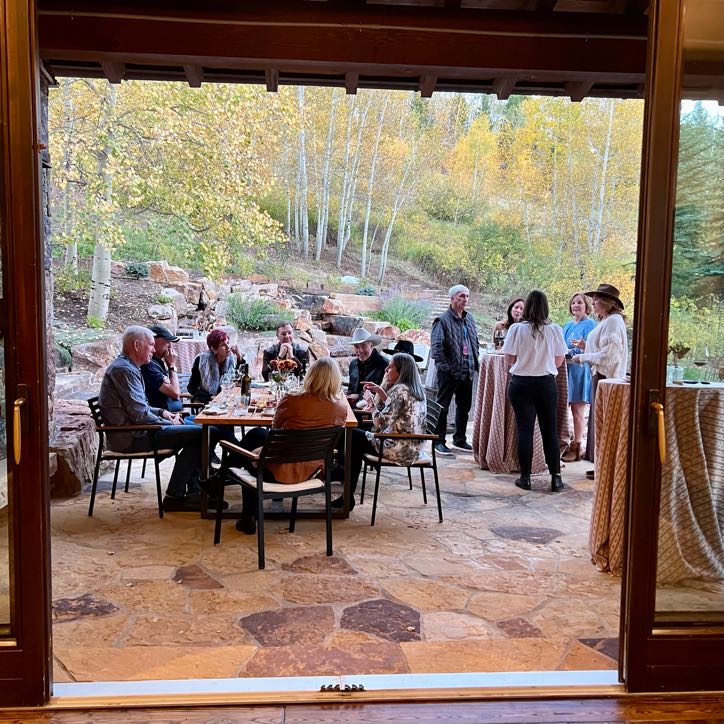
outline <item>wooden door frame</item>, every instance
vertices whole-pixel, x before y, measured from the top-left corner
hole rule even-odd
[[[40,190],[40,146],[38,142],[38,58],[36,36],[36,9],[34,0],[0,0],[0,109],[2,141],[2,212],[4,316],[6,395],[9,414],[22,384],[28,389],[22,429],[23,454],[20,465],[14,465],[12,446],[8,445],[8,481],[12,499],[10,510],[10,574],[14,592],[11,603],[14,640],[0,644],[0,705],[38,705],[46,702],[50,694],[51,666],[50,639],[50,550],[48,471],[48,417],[43,254]],[[12,440],[12,418],[8,416],[8,440]]]
[[[683,2],[679,0],[651,0],[645,115],[644,123],[637,265],[630,424],[629,487],[626,556],[623,585],[623,605],[621,617],[622,671],[627,690],[632,692],[666,690],[674,691],[719,690],[724,682],[724,630],[685,627],[656,629],[655,612],[660,481],[661,477],[655,419],[650,407],[652,401],[665,402],[665,390],[673,245],[674,209],[677,177],[683,33]]]

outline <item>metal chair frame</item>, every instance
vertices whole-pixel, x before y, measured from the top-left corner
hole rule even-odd
[[[368,466],[376,470],[376,474],[371,523],[373,527],[375,523],[381,472],[383,467],[398,468],[406,468],[409,482],[409,490],[413,489],[411,469],[416,467],[420,470],[423,501],[427,506],[427,495],[424,469],[432,469],[435,483],[439,522],[443,523],[443,517],[440,493],[438,472],[435,448],[435,441],[439,440],[436,430],[442,407],[435,401],[428,398],[426,404],[425,434],[407,433],[375,433],[375,437],[380,441],[380,449],[378,455],[365,454],[363,458],[363,475],[360,499],[360,504],[364,503],[364,495]],[[431,441],[431,457],[420,459],[409,465],[388,460],[383,457],[385,439]]]
[[[145,475],[145,462],[150,459],[154,460],[158,509],[159,518],[163,518],[160,470],[159,465],[161,461],[176,454],[175,450],[166,449],[158,450],[155,433],[164,427],[160,424],[112,425],[104,425],[97,396],[89,399],[88,403],[98,436],[98,448],[95,464],[88,515],[93,516],[94,506],[101,461],[103,460],[115,462],[115,469],[111,495],[111,499],[115,499],[120,463],[126,459],[128,463],[124,491],[128,493],[132,461],[137,460],[144,460],[143,474]],[[104,437],[108,432],[148,431],[152,441],[152,450],[136,452],[118,452],[104,449],[105,445]]]
[[[326,548],[327,557],[332,555],[331,477],[335,447],[344,429],[340,427],[306,429],[271,429],[260,452],[256,454],[227,441],[221,441],[223,453],[219,477],[222,488],[219,492],[214,532],[214,544],[220,543],[223,502],[223,489],[229,485],[238,485],[257,491],[257,514],[258,564],[259,569],[265,569],[264,534],[264,501],[268,499],[292,498],[289,532],[295,532],[298,497],[319,493],[325,494]],[[295,486],[268,482],[263,479],[265,466],[271,463],[295,463],[324,460],[325,466],[325,479],[317,485],[299,490]],[[256,463],[255,484],[251,484],[229,467],[229,453],[236,453]],[[255,475],[244,470],[241,474],[250,479]]]

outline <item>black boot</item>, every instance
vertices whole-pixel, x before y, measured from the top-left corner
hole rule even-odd
[[[515,481],[515,485],[520,488],[524,490],[531,490],[530,474],[521,474],[520,478]]]
[[[559,492],[563,490],[564,486],[562,479],[559,473],[551,476],[551,488],[552,492]]]

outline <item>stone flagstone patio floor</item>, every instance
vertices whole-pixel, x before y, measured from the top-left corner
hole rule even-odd
[[[53,632],[55,681],[88,681],[380,673],[471,672],[616,669],[617,663],[620,579],[596,571],[589,558],[587,544],[593,482],[585,479],[586,462],[568,464],[563,472],[566,490],[552,495],[545,476],[534,476],[534,489],[527,493],[513,486],[514,475],[496,475],[478,469],[469,454],[441,461],[444,523],[438,524],[433,492],[424,507],[418,480],[410,492],[404,472],[383,475],[376,526],[370,527],[371,496],[355,508],[349,520],[334,522],[334,557],[325,557],[323,520],[299,520],[295,534],[288,534],[284,520],[267,521],[267,570],[257,571],[256,537],[236,532],[233,521],[224,521],[221,544],[213,547],[213,522],[190,513],[173,513],[157,518],[152,474],[141,480],[139,465],[132,476],[130,491],[110,500],[110,475],[103,476],[93,518],[87,517],[88,493],[52,504]],[[234,505],[239,490],[230,489],[228,497]],[[162,467],[167,477],[171,462]]]

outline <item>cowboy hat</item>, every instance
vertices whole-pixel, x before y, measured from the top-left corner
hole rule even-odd
[[[423,358],[414,353],[414,343],[408,340],[398,340],[394,346],[394,347],[389,346],[382,351],[387,354],[392,355],[396,353],[406,353],[413,357],[415,361],[422,362]]]
[[[620,310],[624,310],[624,305],[619,296],[619,290],[612,285],[603,283],[599,285],[598,289],[585,292],[586,296],[592,297],[597,296],[606,298],[612,300]]]
[[[351,344],[354,345],[366,342],[370,342],[374,347],[382,342],[382,338],[376,334],[372,334],[362,327],[358,327],[353,332],[351,339]]]

